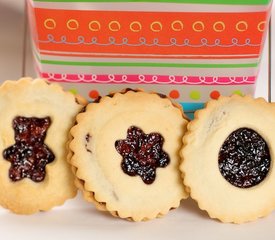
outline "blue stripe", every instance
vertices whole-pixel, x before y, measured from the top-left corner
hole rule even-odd
[[[194,112],[197,110],[204,108],[204,104],[206,103],[199,102],[201,103],[196,103],[184,102],[180,102],[180,103],[183,108],[185,113],[189,119],[193,119],[194,117]]]

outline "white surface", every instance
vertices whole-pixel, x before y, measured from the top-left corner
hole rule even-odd
[[[240,225],[230,224],[225,224],[209,219],[205,213],[199,210],[195,202],[191,200],[184,201],[181,207],[172,211],[163,218],[153,220],[149,222],[142,222],[136,223],[130,222],[109,216],[108,214],[96,211],[93,207],[86,203],[80,198],[70,201],[64,206],[55,209],[46,213],[41,213],[30,216],[18,216],[5,211],[0,211],[0,228],[5,240],[12,239],[28,240],[35,239],[39,240],[60,239],[68,240],[83,239],[106,239],[119,240],[128,239],[132,240],[157,239],[168,239],[166,240],[184,239],[197,240],[195,239],[214,240],[231,240],[235,239],[252,240],[260,239],[269,240],[274,240],[275,236],[274,225],[275,215],[273,214],[263,219],[260,219],[255,222]]]
[[[68,240],[79,239],[180,239],[205,239],[218,240],[247,239],[253,240],[256,239],[275,240],[275,212],[264,218],[254,222],[240,225],[228,224],[223,224],[215,220],[208,218],[207,214],[199,209],[194,201],[190,199],[182,202],[181,207],[172,211],[164,218],[153,220],[149,222],[135,223],[129,222],[112,217],[105,213],[99,212],[91,205],[83,201],[80,195],[77,198],[67,201],[65,205],[55,208],[51,211],[44,213],[40,213],[30,216],[21,216],[15,215],[4,209],[0,209],[0,221],[1,239],[9,240],[10,239],[30,240],[35,239],[39,240],[48,239],[64,239]],[[8,79],[17,79],[23,75],[35,77],[35,73],[33,69],[29,40],[24,48],[24,29],[25,25],[24,8],[24,0],[0,0],[0,28],[1,32],[0,41],[0,81]],[[256,96],[261,96],[267,99],[268,93],[267,75],[268,70],[267,51],[267,46],[266,44],[261,67],[259,79],[256,90]],[[272,100],[275,101],[275,81],[273,77],[272,82]],[[273,17],[273,23],[275,23],[275,13]],[[274,50],[274,46],[272,56],[275,57]],[[275,39],[274,30],[273,33],[273,39]]]

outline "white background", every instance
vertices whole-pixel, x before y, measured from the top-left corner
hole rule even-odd
[[[83,201],[79,194],[76,199],[67,201],[65,205],[55,208],[51,211],[46,213],[40,213],[30,216],[20,216],[13,214],[6,210],[0,208],[0,239],[40,240],[45,239],[93,239],[167,239],[238,239],[271,239],[275,240],[275,212],[264,218],[254,222],[240,225],[228,224],[223,224],[215,220],[209,219],[206,213],[202,211],[198,208],[196,203],[192,200],[183,201],[180,208],[172,211],[164,218],[153,220],[149,222],[135,223],[129,222],[112,217],[107,214],[99,212],[91,205]],[[0,0],[0,82],[9,79],[17,79],[23,76],[36,77],[33,67],[31,51],[29,38],[25,39],[28,34],[24,34],[26,30],[26,17],[24,13],[24,0]],[[268,99],[268,45],[266,41],[259,78],[256,89],[256,97],[260,96]],[[275,101],[275,84],[274,75],[271,86],[272,100]],[[273,47],[271,57],[275,57],[275,47]],[[272,39],[275,39],[274,29],[271,34]],[[272,22],[275,23],[275,13],[272,17]],[[274,61],[272,64],[274,69]]]

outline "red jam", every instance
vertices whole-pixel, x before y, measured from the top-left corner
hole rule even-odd
[[[42,118],[38,118],[32,117],[30,118],[19,116],[13,119],[13,127],[15,134],[15,144],[9,147],[3,151],[3,156],[6,160],[11,162],[11,166],[9,170],[9,176],[12,181],[18,181],[24,178],[28,178],[36,182],[40,182],[44,180],[46,172],[45,170],[46,164],[50,163],[54,160],[55,156],[52,152],[44,142],[46,135],[47,130],[51,123],[50,117]]]
[[[123,158],[121,165],[123,171],[130,176],[140,176],[144,183],[148,184],[152,184],[156,177],[156,169],[159,167],[165,168],[168,165],[170,161],[169,157],[167,153],[163,151],[162,147],[164,142],[164,138],[158,133],[154,133],[146,134],[139,128],[131,125],[127,132],[127,136],[125,140],[117,140],[115,143],[115,147],[118,152]]]

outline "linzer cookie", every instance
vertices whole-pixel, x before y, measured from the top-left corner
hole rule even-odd
[[[274,132],[275,126],[275,103],[268,103],[262,98],[254,99],[248,96],[242,97],[235,95],[231,97],[221,97],[217,100],[212,100],[207,104],[205,109],[196,112],[194,120],[189,124],[187,133],[184,137],[184,146],[181,152],[183,159],[180,168],[184,176],[184,182],[190,191],[191,197],[197,200],[200,208],[207,211],[210,217],[219,219],[223,222],[241,223],[251,221],[269,214],[275,207],[275,173],[272,162],[275,158],[275,136]]]
[[[181,200],[188,196],[184,189],[178,167],[180,158],[178,154],[182,144],[181,140],[186,128],[187,122],[181,109],[165,96],[153,93],[147,93],[140,90],[132,90],[128,89],[122,92],[109,95],[87,105],[86,110],[77,116],[77,124],[70,130],[73,138],[70,145],[73,154],[71,161],[77,179],[76,184],[83,192],[86,200],[94,203],[98,209],[108,211],[115,216],[135,221],[140,221],[152,219],[168,213],[170,209],[178,207]]]
[[[42,212],[50,209],[54,206],[62,204],[67,199],[76,196],[76,189],[73,184],[74,178],[69,165],[66,160],[67,153],[66,146],[68,139],[69,130],[74,123],[76,114],[83,108],[75,96],[68,92],[64,92],[60,86],[56,84],[49,84],[45,81],[41,79],[34,79],[24,78],[17,81],[5,81],[0,88],[0,109],[1,113],[0,138],[0,150],[2,154],[0,156],[0,204],[14,212],[20,214],[31,214],[41,210]]]

